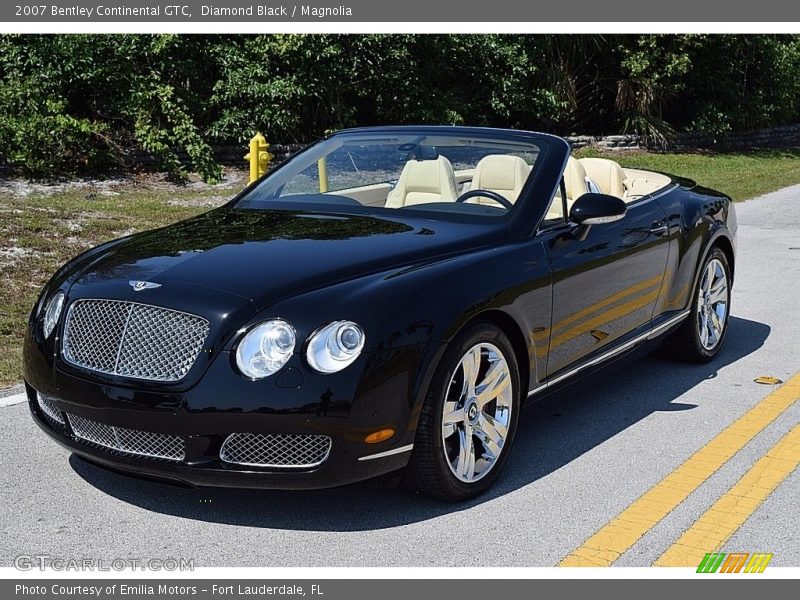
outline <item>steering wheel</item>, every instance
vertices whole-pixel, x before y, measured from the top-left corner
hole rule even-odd
[[[455,202],[464,202],[470,198],[479,197],[486,197],[500,204],[505,208],[509,210],[513,209],[513,205],[510,201],[500,194],[490,190],[476,189],[466,192],[457,198]]]

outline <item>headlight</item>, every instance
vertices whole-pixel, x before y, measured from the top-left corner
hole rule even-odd
[[[237,366],[243,374],[254,379],[260,379],[273,374],[283,367],[291,356],[294,350],[296,338],[294,328],[288,323],[281,320],[271,320],[258,325],[245,335],[237,347],[236,356]]]
[[[365,338],[363,330],[355,323],[348,321],[336,321],[326,326],[314,334],[309,341],[306,356],[311,367],[322,373],[334,373],[350,365],[360,354],[364,346]]]
[[[43,331],[45,338],[49,337],[55,328],[60,316],[63,306],[65,298],[65,294],[63,292],[59,291],[51,298],[47,305],[45,312],[43,324]]]

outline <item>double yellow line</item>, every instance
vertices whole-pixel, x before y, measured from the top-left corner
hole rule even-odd
[[[797,374],[730,425],[666,477],[608,523],[562,560],[560,566],[610,566],[639,539],[665,517],[759,433],[800,398],[800,374]],[[707,552],[717,550],[747,519],[768,496],[800,463],[800,424],[788,434],[761,459],[655,562],[660,566],[697,566]]]

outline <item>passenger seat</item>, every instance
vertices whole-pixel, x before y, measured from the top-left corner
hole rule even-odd
[[[435,160],[411,160],[407,162],[403,169],[395,187],[388,194],[385,208],[399,208],[419,204],[445,201],[454,202],[458,196],[454,172],[450,162],[445,156],[440,156]]]
[[[583,158],[578,161],[583,167],[589,179],[597,185],[602,193],[615,196],[621,199],[624,197],[625,191],[624,181],[626,177],[624,171],[618,163],[612,160],[599,158]]]
[[[567,200],[567,211],[571,209],[573,203],[581,196],[588,192],[588,188],[586,179],[587,175],[582,163],[573,157],[569,157],[564,173],[564,178]]]

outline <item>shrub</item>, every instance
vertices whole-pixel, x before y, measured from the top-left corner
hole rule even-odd
[[[276,142],[310,141],[330,130],[355,125],[432,123],[482,125],[571,133],[604,134],[630,130],[665,145],[676,130],[698,130],[720,140],[731,131],[796,122],[800,108],[800,37],[785,35],[265,35],[257,36],[209,35],[1,35],[0,40],[0,156],[30,177],[48,177],[128,167],[133,152],[145,150],[175,179],[185,179],[191,169],[210,182],[221,177],[210,144],[243,144],[259,129]]]

